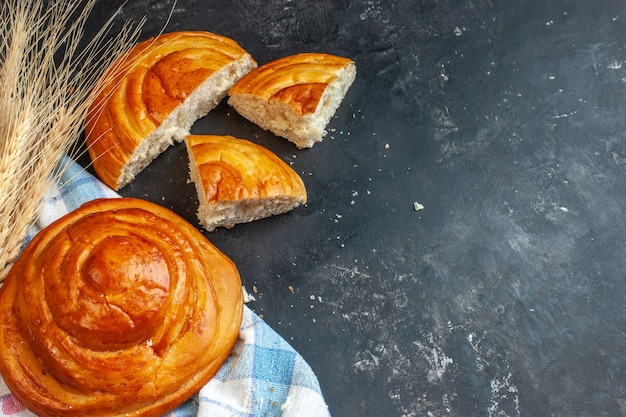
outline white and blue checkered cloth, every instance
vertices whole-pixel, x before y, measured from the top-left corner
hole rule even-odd
[[[251,310],[245,305],[239,337],[233,353],[214,378],[195,395],[180,407],[169,413],[165,417],[232,417],[280,416],[289,417],[321,417],[330,416],[317,379],[310,367],[294,349]],[[120,196],[72,161],[67,161],[70,169],[65,170],[57,185],[51,192],[42,215],[32,230],[29,238],[56,219],[92,199],[103,197],[115,198]],[[35,416],[21,405],[10,393],[4,382],[0,378],[0,416]]]

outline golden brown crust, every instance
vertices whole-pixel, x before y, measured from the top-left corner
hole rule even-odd
[[[306,203],[306,190],[303,182],[299,175],[288,165],[277,156],[266,148],[252,142],[230,136],[206,135],[191,135],[186,138],[187,146],[198,169],[207,202],[230,201],[265,198],[279,196],[289,196],[296,197],[301,205]]]
[[[102,181],[114,189],[118,189],[118,180],[122,170],[133,152],[144,139],[158,128],[166,117],[189,96],[192,91],[219,69],[248,55],[246,51],[230,38],[207,32],[186,31],[165,34],[139,43],[102,78],[106,83],[95,99],[87,117],[86,130],[86,141],[94,168]]]
[[[350,59],[329,54],[321,53],[302,53],[281,58],[255,68],[239,80],[229,91],[229,95],[246,94],[257,96],[269,101],[273,100],[280,101],[286,104],[291,104],[296,112],[302,115],[315,112],[320,99],[326,87],[331,83],[336,80],[338,73],[354,62]]]
[[[0,372],[15,396],[30,409],[41,416],[121,416],[126,415],[159,416],[182,403],[211,379],[228,356],[237,338],[243,307],[241,284],[237,270],[232,262],[205,239],[198,230],[170,211],[143,200],[120,198],[93,201],[68,214],[39,233],[27,247],[10,272],[0,293]]]

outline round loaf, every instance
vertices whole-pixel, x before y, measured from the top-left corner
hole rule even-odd
[[[299,148],[311,148],[315,143],[320,142],[327,133],[325,128],[341,103],[356,76],[356,67],[354,62],[347,58],[321,53],[302,53],[281,58],[253,69],[233,85],[229,92],[228,102],[238,113],[259,126],[291,141]]]
[[[208,32],[194,31],[184,31],[164,34],[139,43],[103,76],[100,88],[87,117],[85,133],[86,141],[94,169],[104,183],[116,190],[131,182],[145,167],[169,146],[184,139],[194,122],[208,113],[225,97],[230,87],[242,76],[257,65],[250,55],[232,39]]]
[[[243,311],[242,288],[236,266],[196,229],[171,211],[146,201],[129,198],[95,200],[66,215],[37,234],[11,269],[0,292],[0,372],[14,395],[29,409],[41,416],[159,416],[181,404],[211,379],[229,355],[237,338]]]

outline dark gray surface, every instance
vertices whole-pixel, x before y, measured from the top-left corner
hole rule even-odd
[[[626,248],[624,203],[626,191],[626,5],[621,0],[531,1],[451,0],[431,1],[180,1],[166,30],[208,30],[234,38],[261,63],[301,51],[319,51],[348,56],[357,61],[358,77],[329,127],[329,135],[312,149],[301,151],[242,119],[224,103],[194,126],[194,132],[234,135],[261,143],[276,152],[302,175],[309,192],[309,204],[284,215],[205,235],[237,263],[245,286],[257,299],[248,305],[298,350],[316,371],[333,416],[626,416]],[[187,159],[183,145],[169,149],[121,194],[145,198],[170,208],[197,225],[195,192],[187,180]],[[121,9],[123,18],[149,17],[142,38],[156,34],[165,22],[173,2],[135,0]],[[115,3],[101,2],[94,15],[97,20],[109,14]],[[423,204],[423,211],[414,211],[414,201]]]

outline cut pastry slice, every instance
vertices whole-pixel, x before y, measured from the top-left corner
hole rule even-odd
[[[229,356],[237,340],[243,313],[243,297],[240,276],[234,263],[207,240],[199,230],[171,211],[147,201],[129,198],[111,198],[91,201],[64,216],[38,233],[28,245],[9,273],[0,294],[0,372],[11,391],[26,407],[41,417],[64,416],[116,417],[126,416],[155,417],[164,415],[186,401],[211,379]]]
[[[229,228],[239,223],[244,223],[287,212],[300,205],[306,203],[307,197],[305,186],[299,175],[287,164],[268,149],[249,141],[229,136],[203,135],[191,135],[186,138],[186,143],[190,165],[190,176],[195,185],[199,201],[198,220],[207,231],[212,231],[219,227]]]
[[[243,77],[230,89],[228,102],[238,113],[259,126],[291,141],[299,148],[310,148],[327,134],[326,127],[344,98],[347,91],[356,78],[356,65],[351,59],[320,53],[304,53],[282,58],[259,67],[251,71]]]
[[[243,75],[258,65],[249,54],[230,38],[206,32],[174,32],[147,40],[137,45],[102,78],[104,84],[89,111],[86,126],[86,142],[95,171],[105,184],[116,190],[126,185],[153,160],[171,144],[182,141],[195,121],[209,112],[225,97],[230,87]],[[110,76],[115,69],[117,76]]]

